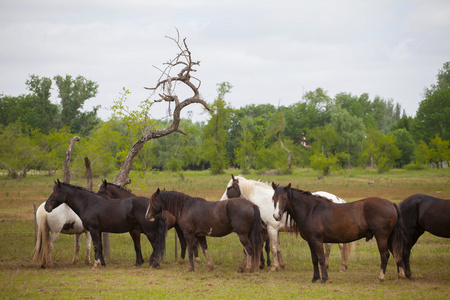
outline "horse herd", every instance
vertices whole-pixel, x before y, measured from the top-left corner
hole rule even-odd
[[[102,232],[121,233],[129,232],[133,240],[136,254],[135,267],[143,264],[140,240],[142,232],[154,248],[149,260],[150,267],[158,267],[164,256],[167,231],[174,226],[180,240],[181,250],[180,262],[184,262],[187,248],[189,259],[188,270],[194,271],[194,258],[198,260],[198,244],[202,249],[209,270],[215,269],[208,251],[206,236],[221,237],[236,232],[243,247],[244,256],[239,272],[251,272],[265,264],[263,252],[264,247],[267,255],[267,264],[273,271],[283,269],[285,265],[281,251],[279,232],[284,230],[299,233],[309,246],[314,269],[313,282],[320,280],[324,284],[328,278],[327,270],[331,244],[338,243],[341,250],[341,271],[348,268],[348,260],[356,240],[363,238],[369,240],[375,237],[381,260],[378,282],[384,280],[387,263],[391,252],[396,262],[399,278],[411,278],[410,257],[411,249],[425,231],[440,237],[450,238],[450,201],[422,194],[418,194],[408,197],[398,205],[382,198],[372,197],[348,203],[332,194],[324,192],[313,193],[290,187],[256,181],[233,175],[220,201],[213,202],[174,191],[157,190],[150,198],[139,197],[121,187],[104,180],[97,194],[80,187],[56,181],[51,195],[38,209],[36,215],[38,231],[33,260],[44,268],[52,266],[51,253],[59,233],[75,234],[75,252],[73,263],[78,262],[81,234],[86,233],[86,264],[90,264],[90,245],[93,240],[95,256],[94,268],[105,265],[102,246]]]

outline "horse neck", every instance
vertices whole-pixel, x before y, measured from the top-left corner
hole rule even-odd
[[[252,181],[246,180],[242,182],[240,178],[240,188],[242,197],[247,199],[258,205],[264,205],[268,204],[272,205],[272,197],[274,192],[272,187],[266,187],[259,184],[259,182]]]
[[[76,188],[65,187],[65,191],[68,195],[66,202],[66,203],[77,215],[81,217],[88,208],[88,205],[93,202],[92,201],[92,196],[96,196],[96,194],[88,192],[88,191]]]
[[[171,214],[172,214],[177,220],[180,215],[185,207],[188,203],[188,202],[185,197],[189,197],[189,199],[193,199],[190,196],[175,192],[165,192],[160,194],[160,199],[163,211],[164,210],[165,210]]]
[[[314,196],[306,194],[301,191],[297,190],[291,190],[290,194],[288,198],[288,202],[286,206],[286,210],[288,214],[292,216],[297,223],[303,222],[309,214],[312,209],[317,205],[317,202],[312,199]]]

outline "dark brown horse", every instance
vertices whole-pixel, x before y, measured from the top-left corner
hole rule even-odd
[[[196,239],[206,239],[206,236],[221,237],[235,231],[244,247],[245,256],[239,271],[244,272],[252,272],[258,265],[259,257],[263,243],[262,230],[262,223],[258,207],[249,201],[244,199],[238,198],[216,202],[209,202],[204,199],[190,196],[179,192],[171,191],[161,191],[158,189],[151,197],[146,214],[146,218],[152,220],[165,210],[174,215],[181,230],[182,230],[188,246],[189,260],[189,271],[194,271],[193,254]],[[208,262],[209,269],[213,270],[213,265],[206,247],[206,243],[201,243],[203,252]]]
[[[145,218],[145,211],[147,207],[149,199],[144,197],[138,197],[123,199],[111,199],[103,195],[95,193],[73,185],[62,183],[58,180],[54,185],[52,193],[46,202],[45,207],[46,212],[50,212],[64,202],[81,218],[84,227],[90,232],[93,242],[95,254],[95,262],[94,267],[105,266],[102,248],[102,232],[119,233],[130,232],[135,244],[137,259],[142,259],[142,255],[140,252],[140,242],[137,246],[134,236],[141,232],[145,234],[152,245],[154,250],[152,254],[150,262],[152,267],[158,267],[164,255],[165,247],[165,241],[167,230],[167,222],[164,216],[160,216],[160,219],[156,222],[149,222]]]
[[[309,192],[291,188],[290,184],[284,188],[271,183],[275,192],[273,198],[275,210],[274,217],[278,221],[286,211],[288,215],[295,223],[295,227],[299,230],[300,234],[309,244],[314,270],[313,282],[319,280],[320,276],[318,264],[320,264],[322,275],[322,283],[326,282],[328,278],[323,247],[323,243],[348,243],[363,238],[369,240],[375,236],[381,259],[380,273],[378,278],[380,282],[384,280],[386,268],[390,254],[390,248],[397,263],[399,278],[405,278],[403,257],[404,237],[403,225],[401,221],[401,215],[397,205],[385,199],[373,197],[349,203],[336,204],[322,197],[313,195]]]
[[[103,194],[112,199],[123,199],[125,198],[138,197],[130,191],[118,185],[112,183],[108,183],[105,179],[102,183],[98,192],[99,194]],[[185,261],[186,247],[186,242],[182,232],[179,227],[176,223],[175,217],[170,213],[166,213],[166,217],[167,221],[168,229],[175,227],[180,243],[181,249],[181,253],[179,263],[184,265]],[[200,260],[198,257],[198,247],[194,247],[194,252],[195,259],[198,263]],[[132,234],[133,240],[140,240],[140,232]],[[140,242],[139,243],[139,252],[140,250]],[[143,259],[142,261],[140,264],[143,264]],[[135,246],[137,243],[135,241]]]
[[[405,228],[406,238],[405,256],[404,257],[406,269],[406,276],[411,279],[410,258],[411,250],[421,235],[426,231],[439,237],[450,238],[450,200],[442,199],[427,195],[421,194],[415,194],[403,200],[399,205],[402,215]]]

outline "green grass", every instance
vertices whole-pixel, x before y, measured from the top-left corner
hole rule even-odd
[[[168,232],[166,257],[160,269],[150,269],[147,263],[137,268],[133,267],[135,255],[130,234],[110,234],[111,254],[106,260],[107,267],[100,269],[93,269],[83,264],[73,266],[71,262],[74,248],[73,236],[60,235],[53,252],[54,268],[42,269],[32,263],[34,240],[33,203],[40,204],[48,198],[56,178],[34,175],[20,181],[0,178],[0,299],[75,299],[120,299],[124,298],[135,299],[188,299],[192,298],[207,299],[288,299],[292,298],[373,299],[387,298],[404,299],[448,299],[450,295],[450,240],[424,234],[413,249],[411,263],[414,280],[398,280],[394,261],[391,256],[387,270],[385,283],[376,284],[380,261],[375,241],[358,240],[347,272],[338,272],[341,257],[337,246],[333,247],[330,260],[329,279],[328,284],[311,283],[312,269],[310,254],[306,242],[299,238],[281,233],[283,255],[286,263],[286,269],[279,272],[269,272],[267,268],[251,274],[236,273],[242,259],[242,248],[235,233],[222,238],[209,238],[208,243],[215,270],[208,273],[204,257],[194,273],[186,273],[186,265],[179,265],[175,259],[173,230]],[[275,176],[251,174],[246,178],[286,184],[290,182],[296,187],[311,191],[322,190],[328,191],[350,201],[369,196],[380,196],[398,202],[410,195],[419,192],[450,199],[450,173],[449,169],[413,171],[395,170],[381,175],[372,170],[354,169],[318,180],[315,172],[305,169],[297,169],[290,175]],[[157,172],[148,173],[144,177],[132,173],[133,184],[129,186],[135,194],[150,196],[157,187],[176,190],[215,201],[221,197],[232,172],[217,177],[205,172],[183,172],[184,181],[179,173]],[[152,248],[142,235],[143,256],[147,261]],[[75,179],[71,183],[85,186],[85,179]],[[80,262],[84,261],[84,237],[80,252]],[[96,179],[94,186],[101,184],[101,179]],[[376,181],[372,186],[368,181]]]

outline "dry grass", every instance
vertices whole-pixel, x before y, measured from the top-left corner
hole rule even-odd
[[[343,273],[338,272],[340,256],[337,246],[333,248],[329,274],[330,280],[324,285],[311,283],[312,267],[308,246],[301,238],[281,234],[283,251],[287,266],[285,270],[273,273],[266,269],[252,274],[241,274],[236,272],[242,257],[242,248],[235,234],[223,238],[207,239],[216,271],[208,272],[203,258],[195,273],[185,273],[186,267],[177,264],[174,255],[174,241],[173,230],[168,233],[166,258],[160,270],[152,270],[146,265],[134,269],[134,252],[131,239],[128,234],[111,235],[111,255],[106,261],[107,267],[96,271],[84,265],[71,266],[73,252],[73,236],[61,235],[55,246],[53,257],[55,268],[42,270],[31,262],[34,244],[33,219],[33,201],[38,205],[47,199],[51,192],[54,178],[39,176],[31,176],[21,181],[0,179],[0,269],[1,299],[35,298],[43,299],[104,298],[148,298],[184,299],[189,298],[252,299],[294,298],[373,299],[387,298],[410,299],[450,299],[450,241],[427,234],[423,235],[413,249],[412,260],[413,281],[396,279],[395,263],[391,257],[389,262],[386,281],[380,284],[376,283],[380,261],[375,241],[358,241],[347,272]],[[350,201],[370,196],[379,196],[398,202],[412,194],[420,192],[450,199],[450,171],[446,169],[414,172],[395,170],[380,176],[374,171],[353,170],[319,180],[314,172],[307,170],[298,170],[291,175],[271,176],[246,175],[247,178],[286,184],[290,182],[296,187],[312,191],[325,190]],[[178,173],[150,173],[144,178],[134,175],[131,188],[135,194],[150,196],[157,187],[176,190],[213,201],[220,198],[231,175],[211,176],[206,172],[185,172],[183,181]],[[149,243],[142,239],[143,252],[147,260],[151,250]],[[85,180],[73,180],[72,184],[85,185]],[[85,252],[83,240],[81,252]],[[95,184],[100,185],[101,178]]]

